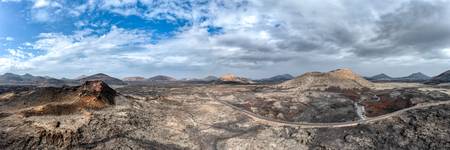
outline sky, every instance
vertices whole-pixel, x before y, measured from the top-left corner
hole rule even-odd
[[[36,75],[59,77],[74,77],[99,73],[105,73],[116,77],[137,76],[148,77],[161,74],[182,78],[202,77],[229,73],[254,78],[259,78],[288,73],[296,75],[312,71],[328,71],[338,68],[350,68],[359,74],[367,76],[383,73],[393,76],[404,76],[416,72],[421,72],[433,76],[450,69],[450,0],[328,0],[324,1],[312,0],[0,0],[0,73],[10,72],[19,74],[30,73]]]

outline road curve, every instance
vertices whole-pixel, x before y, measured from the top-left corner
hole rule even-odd
[[[259,115],[244,109],[222,100],[220,100],[215,97],[208,94],[212,99],[222,104],[232,108],[237,111],[251,118],[258,123],[273,126],[287,126],[305,128],[332,128],[347,127],[356,126],[359,124],[366,124],[389,118],[410,110],[417,109],[439,105],[450,104],[450,100],[431,103],[418,104],[414,106],[396,111],[391,113],[386,114],[375,117],[369,117],[364,120],[350,121],[343,122],[325,123],[321,123],[299,122],[292,122],[280,120],[275,119]]]

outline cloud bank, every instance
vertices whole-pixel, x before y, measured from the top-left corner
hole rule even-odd
[[[85,22],[72,34],[64,34],[57,32],[41,33],[29,48],[37,52],[29,53],[19,49],[10,50],[7,55],[0,56],[0,71],[33,72],[39,74],[51,74],[57,76],[72,76],[100,72],[110,73],[117,76],[167,74],[179,77],[205,76],[211,74],[219,75],[229,72],[257,78],[276,74],[287,73],[299,74],[305,71],[325,71],[339,67],[349,67],[364,75],[386,72],[395,76],[420,71],[433,75],[450,68],[450,0],[403,0],[357,1],[334,0],[328,1],[304,0],[283,0],[279,1],[265,0],[217,0],[213,1],[179,0],[158,1],[154,0],[122,0],[88,1],[81,3],[69,3],[65,1],[35,0],[30,6],[31,18],[39,22],[57,22],[60,17],[76,17],[99,11],[105,11],[122,16],[132,16],[151,21],[163,20],[172,21],[187,20],[188,25],[179,27],[172,36],[155,41],[151,39],[156,36],[152,30],[126,28],[113,25],[104,25],[105,32],[98,33],[91,26],[101,24],[90,20],[81,20],[76,23]]]

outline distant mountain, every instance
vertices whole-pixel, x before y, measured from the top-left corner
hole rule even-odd
[[[73,79],[66,78],[64,77],[59,80],[67,81],[71,81]]]
[[[436,76],[432,78],[428,81],[425,83],[430,84],[435,84],[446,83],[450,83],[450,70],[447,71],[442,73],[437,76]]]
[[[381,81],[390,81],[394,79],[394,78],[391,77],[383,73],[381,74],[379,74],[371,77],[365,78],[370,81],[376,81],[374,82]]]
[[[288,74],[282,74],[284,75],[279,75],[268,78],[261,79],[257,80],[253,80],[259,83],[279,83],[289,80],[294,79],[294,77],[292,75]]]
[[[391,77],[385,74],[379,74],[372,77],[365,78],[367,79],[374,82],[424,82],[432,78],[420,72],[416,72],[418,73],[413,73],[408,76],[404,77]]]
[[[253,81],[247,78],[241,77],[236,76],[232,74],[227,74],[222,76],[216,81],[215,81],[216,83],[223,84],[250,84],[254,83]]]
[[[65,82],[61,80],[50,77],[32,76],[34,75],[29,74],[19,75],[11,73],[6,73],[0,76],[0,84],[19,85],[28,85],[47,86],[60,86],[64,84]]]
[[[88,77],[87,75],[83,75],[79,76],[75,78],[76,80]]]
[[[127,77],[123,78],[123,81],[145,81],[145,78],[144,77],[140,77],[136,76],[137,77]]]
[[[201,84],[205,84],[212,83],[218,80],[219,80],[219,78],[214,76],[208,76],[204,78],[185,78],[178,81],[186,83]]]
[[[96,74],[79,79],[75,80],[79,82],[79,83],[83,83],[87,81],[97,80],[101,80],[106,83],[110,85],[124,85],[128,84],[121,80],[107,75],[102,73],[97,73],[99,74]]]
[[[155,82],[165,82],[176,81],[176,79],[172,77],[161,75],[156,75],[158,76],[154,76],[152,77],[147,79],[146,81]]]
[[[204,78],[201,80],[208,81],[214,81],[219,80],[219,78],[215,76],[208,76]]]
[[[405,82],[423,82],[428,80],[432,78],[420,72],[417,72],[405,77],[395,78],[394,81]]]
[[[185,79],[182,80],[187,81],[198,81],[209,82],[219,80],[219,78],[215,76],[208,76],[204,78],[199,78],[201,79],[197,78]]]
[[[0,82],[5,83],[15,83],[22,82],[23,80],[22,76],[16,74],[10,73],[6,73],[1,76],[0,77]]]

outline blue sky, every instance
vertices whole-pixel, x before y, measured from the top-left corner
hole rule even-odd
[[[435,75],[450,68],[450,2],[446,0],[400,0],[360,1],[334,0],[323,2],[312,0],[166,0],[85,0],[78,1],[57,0],[0,0],[0,73],[11,72],[22,74],[27,73],[60,77],[73,77],[101,72],[119,77],[132,76],[141,76],[148,77],[159,74],[165,74],[180,78],[187,77],[200,77],[230,73],[256,78],[288,73],[297,75],[307,71],[326,71],[338,68],[350,68],[363,75],[371,75],[383,72],[393,76],[401,76],[420,71],[430,75]]]

